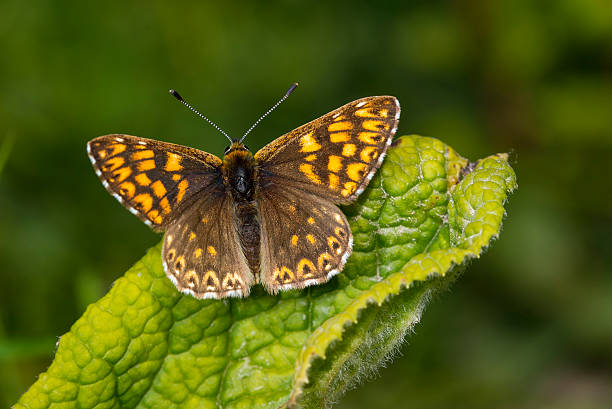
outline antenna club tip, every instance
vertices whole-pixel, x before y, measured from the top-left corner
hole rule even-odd
[[[173,89],[170,89],[169,92],[172,96],[174,96],[177,100],[182,101],[183,101],[183,99],[178,92]]]
[[[296,82],[292,84],[288,90],[285,95],[285,98],[289,96],[298,86],[299,84]]]

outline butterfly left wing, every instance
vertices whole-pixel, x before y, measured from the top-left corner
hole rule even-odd
[[[304,191],[289,184],[283,185],[277,184],[261,191],[258,200],[261,227],[260,268],[259,282],[273,295],[280,290],[300,288],[325,282],[341,271],[352,250],[352,237],[348,221],[342,212],[330,201]]]
[[[185,209],[177,221],[170,225],[165,235],[162,253],[163,266],[167,275],[179,290],[201,299],[206,298],[247,297],[251,286],[255,281],[240,244],[232,200],[221,185],[209,191],[190,207]]]
[[[209,189],[220,181],[220,169],[222,162],[218,157],[199,150],[178,145],[123,134],[111,134],[92,139],[87,146],[88,154],[95,171],[105,188],[124,206],[157,232],[163,230],[181,214],[182,210],[192,203],[196,193]]]
[[[260,186],[263,191],[271,184],[278,183],[289,184],[339,204],[348,204],[355,200],[365,188],[380,165],[396,131],[399,120],[400,108],[398,100],[391,96],[379,96],[359,99],[343,106],[290,132],[270,143],[257,152],[255,156],[260,168]]]

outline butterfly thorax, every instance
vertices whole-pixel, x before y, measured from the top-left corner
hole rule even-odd
[[[234,209],[236,216],[240,241],[251,270],[255,275],[259,270],[259,260],[260,230],[255,199],[255,193],[257,189],[257,171],[256,162],[251,152],[241,142],[234,142],[227,151],[223,161],[222,169],[223,181],[227,192],[232,195],[234,203]]]
[[[222,167],[223,181],[226,187],[231,193],[235,200],[239,200],[252,201],[255,192],[256,184],[256,165],[255,160],[252,154],[242,143],[234,142],[228,150],[224,158]]]

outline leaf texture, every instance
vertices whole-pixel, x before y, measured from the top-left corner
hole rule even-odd
[[[87,308],[85,313],[59,341],[54,361],[13,407],[20,408],[223,408],[330,407],[345,392],[385,363],[418,320],[430,299],[453,282],[470,259],[478,258],[499,234],[507,195],[516,188],[516,178],[503,153],[470,163],[437,139],[411,135],[396,139],[381,169],[355,204],[344,208],[354,235],[354,250],[343,272],[327,284],[271,296],[257,286],[247,299],[199,300],[180,294],[166,277],[161,266],[159,245],[153,248],[122,277],[117,280],[108,294]]]

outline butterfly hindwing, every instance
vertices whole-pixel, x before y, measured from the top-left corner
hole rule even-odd
[[[240,244],[232,202],[222,187],[218,186],[184,211],[180,218],[169,227],[165,235],[162,253],[163,264],[167,275],[180,291],[188,293],[197,298],[222,298],[232,296],[246,297],[255,279],[249,268]]]
[[[199,150],[178,145],[127,135],[115,134],[98,137],[88,143],[88,154],[96,172],[106,189],[122,204],[147,224],[156,230],[164,230],[169,223],[179,217],[182,210],[195,200],[198,192],[205,191],[219,181],[221,160],[215,156]]]
[[[280,183],[289,184],[340,204],[347,204],[356,199],[365,188],[380,165],[396,131],[399,120],[400,108],[398,100],[390,96],[379,96],[356,100],[294,130],[270,143],[255,154],[255,158],[260,164],[260,185],[264,191],[269,184]]]
[[[341,271],[352,250],[352,235],[347,219],[337,206],[326,200],[292,186],[274,185],[262,191],[259,198],[260,219],[262,236],[260,256],[260,281],[268,291],[274,294],[281,290],[303,288],[310,285],[324,283]]]

